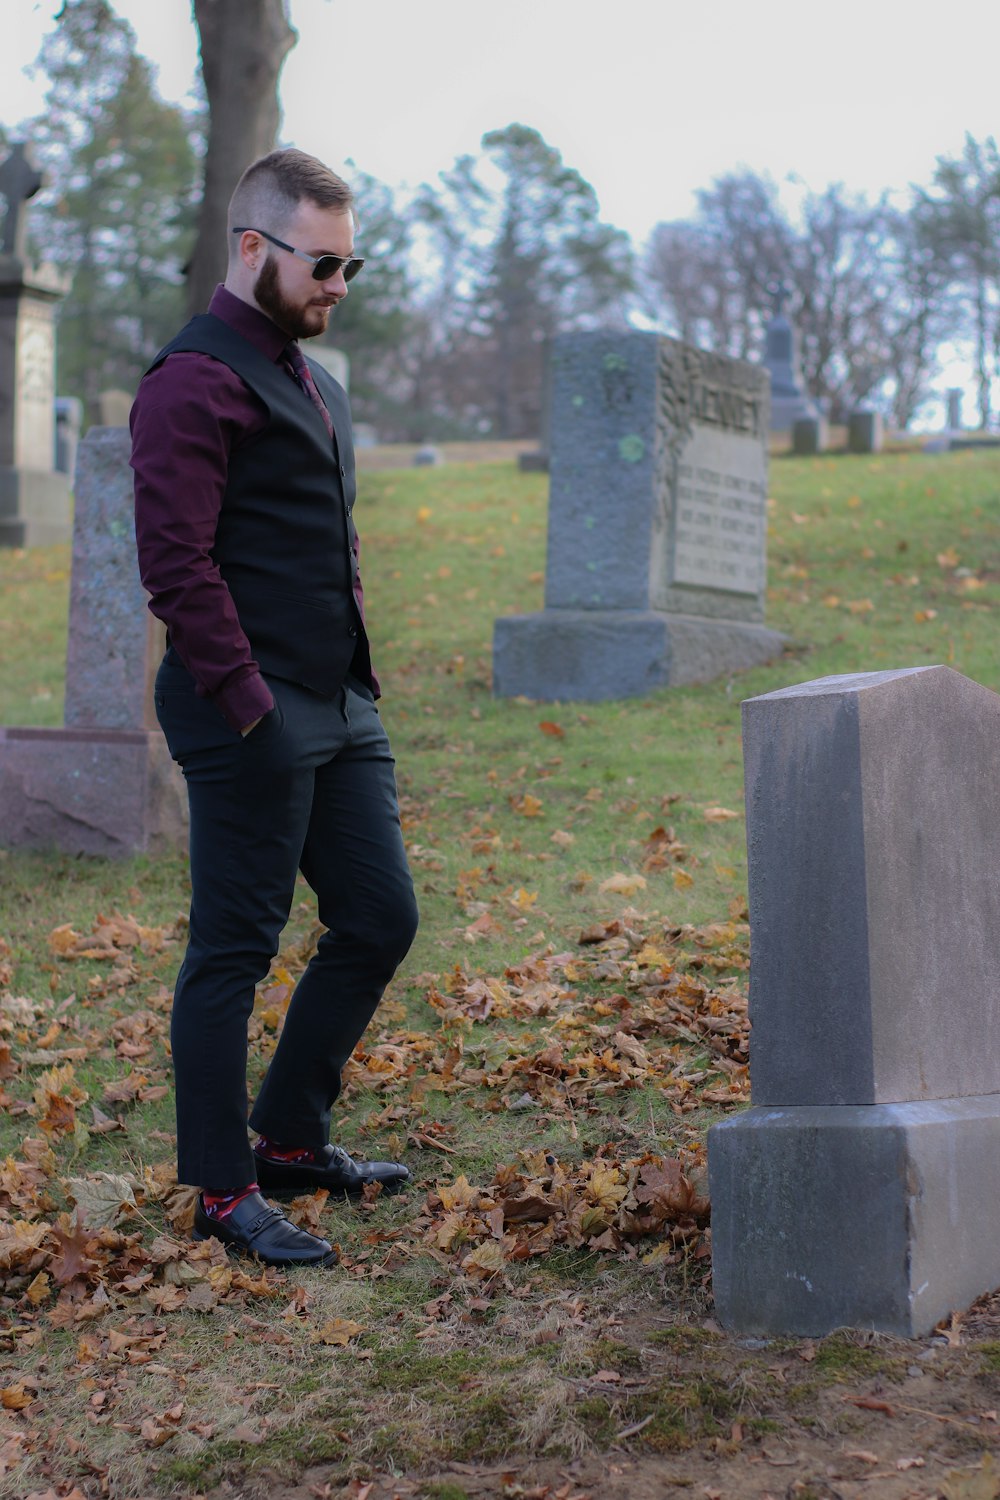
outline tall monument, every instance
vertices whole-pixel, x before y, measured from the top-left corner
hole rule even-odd
[[[782,310],[786,294],[785,287],[778,286],[774,294],[774,314],[765,331],[764,364],[770,375],[771,385],[770,431],[775,432],[790,432],[797,421],[804,418],[815,419],[819,416],[817,408],[804,392],[796,335],[793,326]]]
[[[29,147],[19,142],[0,166],[0,192],[7,206],[0,230],[0,546],[19,547],[68,540],[71,531],[69,477],[55,469],[55,310],[69,286],[52,265],[32,265],[27,252],[26,205],[43,184]]]

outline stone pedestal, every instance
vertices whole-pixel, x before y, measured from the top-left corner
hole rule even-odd
[[[765,331],[764,364],[769,376],[771,389],[770,418],[770,431],[790,434],[798,421],[817,419],[819,414],[814,404],[805,394],[795,331],[789,320],[782,312],[779,306]]]
[[[817,415],[797,418],[792,427],[792,451],[797,456],[814,456],[826,451],[829,445],[829,430],[827,422]]]
[[[852,413],[849,419],[848,432],[848,445],[850,453],[867,454],[877,453],[882,450],[884,437],[882,417],[880,413],[866,408],[862,408]]]
[[[1000,697],[948,668],[937,666],[823,679],[747,701],[743,708],[752,965],[750,994],[752,1111],[713,1128],[709,1135],[715,1293],[721,1321],[743,1332],[821,1334],[845,1324],[919,1337],[944,1315],[1000,1285],[1000,846],[1000,787],[996,774]]]
[[[584,701],[641,694],[655,687],[705,680],[771,659],[782,651],[783,638],[763,626],[766,567],[767,377],[760,369],[648,333],[577,333],[556,339],[552,363],[551,469],[545,610],[535,615],[501,617],[495,623],[493,664],[496,695]]]
[[[169,758],[152,709],[151,681],[164,650],[164,629],[149,615],[136,566],[129,433],[121,428],[92,428],[80,445],[78,457],[64,729],[17,727],[0,729],[0,841],[6,846],[56,847],[75,854],[122,855],[176,845],[186,838],[186,798],[182,777]]]
[[[15,255],[0,255],[0,546],[30,546],[66,540],[70,534],[71,516],[68,478],[55,470],[55,309],[68,287],[50,267],[32,267]]]

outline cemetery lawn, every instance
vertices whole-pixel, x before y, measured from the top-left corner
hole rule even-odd
[[[501,463],[361,475],[364,578],[423,926],[351,1066],[335,1137],[360,1155],[404,1154],[415,1176],[408,1194],[349,1205],[307,1197],[293,1211],[340,1246],[336,1271],[262,1272],[188,1240],[192,1194],[175,1183],[167,1031],[171,987],[184,940],[187,870],[180,854],[113,863],[8,850],[0,861],[0,1497],[308,1496],[539,1497],[765,1496],[996,1497],[1000,1440],[1000,1299],[986,1299],[921,1342],[845,1332],[820,1340],[737,1341],[713,1322],[704,1137],[711,1122],[746,1104],[748,945],[739,707],[742,698],[827,674],[943,662],[1000,691],[1000,452],[773,461],[771,473],[769,623],[790,638],[784,660],[736,678],[626,702],[555,705],[491,699],[490,636],[496,615],[542,608],[546,480]],[[69,549],[0,554],[0,723],[60,723]],[[315,932],[305,887],[252,1021],[252,1084],[259,1079]]]

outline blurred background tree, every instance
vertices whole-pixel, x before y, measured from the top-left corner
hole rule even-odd
[[[29,221],[33,251],[72,277],[72,288],[59,314],[59,392],[82,398],[89,413],[99,392],[112,386],[132,390],[147,362],[184,317],[183,268],[191,242],[194,208],[199,189],[198,151],[203,120],[158,98],[151,63],[137,54],[135,34],[105,0],[67,0],[43,45],[38,64],[48,80],[44,111],[30,126],[30,135],[46,174],[47,188],[33,203]]]

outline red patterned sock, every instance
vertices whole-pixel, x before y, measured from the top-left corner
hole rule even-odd
[[[225,1192],[202,1190],[202,1202],[206,1213],[210,1218],[219,1219],[225,1218],[239,1203],[252,1194],[259,1191],[259,1185],[255,1182],[240,1190]]]
[[[313,1164],[317,1161],[318,1154],[313,1148],[288,1147],[272,1141],[261,1134],[254,1147],[255,1154],[273,1161],[294,1163]]]

